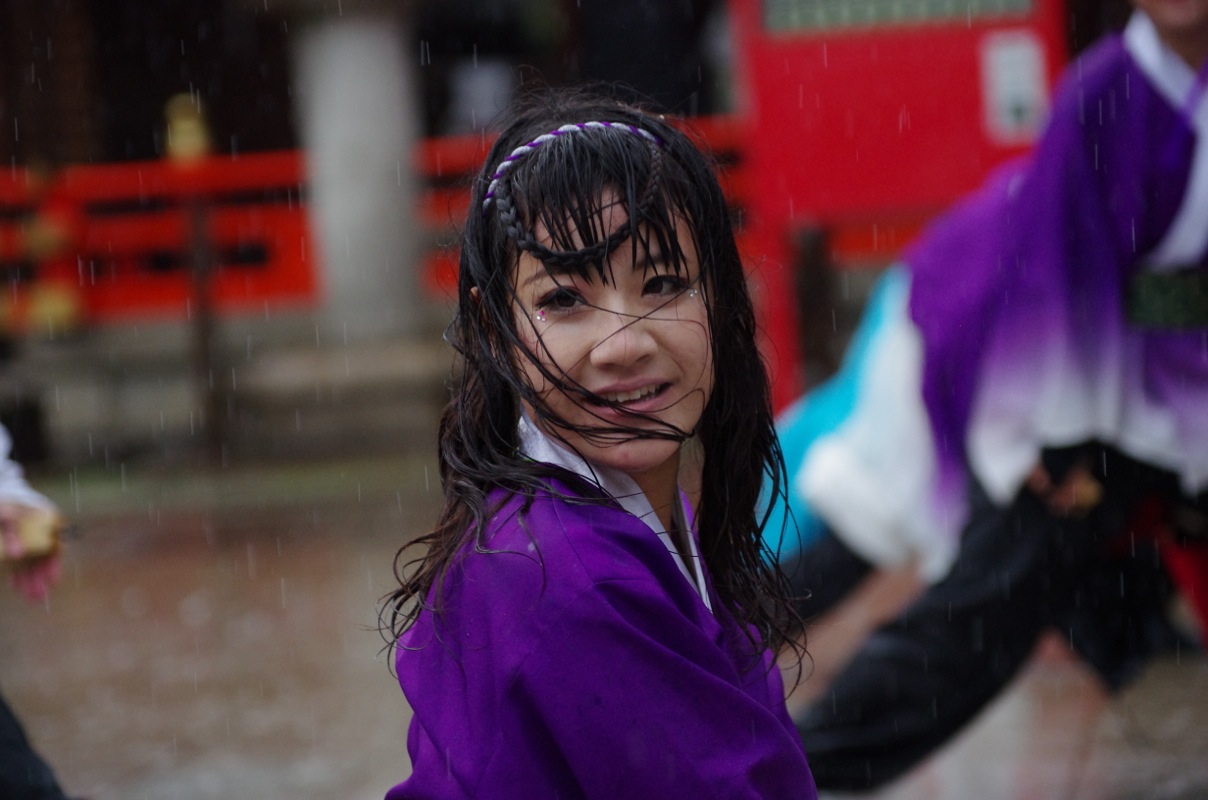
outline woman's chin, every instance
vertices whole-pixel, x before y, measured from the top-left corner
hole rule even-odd
[[[633,439],[615,444],[598,444],[585,442],[578,446],[581,454],[589,463],[614,469],[622,472],[641,483],[640,477],[668,469],[677,469],[681,443],[675,440],[663,439]]]

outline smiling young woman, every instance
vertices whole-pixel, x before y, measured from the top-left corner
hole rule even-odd
[[[414,712],[407,742],[414,772],[388,798],[815,797],[810,770],[784,705],[783,686],[773,653],[795,633],[782,575],[763,558],[760,492],[765,482],[783,492],[783,465],[773,428],[767,379],[756,344],[754,315],[726,206],[710,163],[685,135],[659,117],[594,96],[556,92],[531,101],[511,114],[476,183],[461,249],[458,313],[449,336],[464,361],[463,383],[443,416],[440,451],[445,507],[433,532],[401,550],[395,565],[401,583],[387,607],[399,680]],[[691,440],[702,452],[699,502],[694,509],[676,483],[683,447]]]

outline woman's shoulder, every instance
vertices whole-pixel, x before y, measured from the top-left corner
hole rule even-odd
[[[426,622],[405,639],[409,647],[416,648],[429,641],[437,628],[459,631],[455,639],[463,645],[471,642],[532,640],[568,610],[613,603],[618,592],[670,598],[682,592],[676,588],[681,582],[674,561],[656,533],[609,498],[585,496],[555,481],[531,494],[496,490],[488,496],[488,518],[483,534],[468,541],[450,564],[430,599],[441,613],[427,620],[437,627],[429,630]]]
[[[550,568],[557,567],[556,580],[590,582],[648,574],[653,560],[660,566],[666,555],[665,546],[649,526],[622,508],[614,498],[555,480],[550,480],[530,493],[496,490],[490,494],[487,507],[491,512],[485,533],[478,546],[470,545],[464,555],[467,570],[540,571],[543,584],[550,583]]]
[[[1136,67],[1128,52],[1121,35],[1114,33],[1105,36],[1078,56],[1066,68],[1059,80],[1055,92],[1054,108],[1058,111],[1063,105],[1076,104],[1080,109],[1088,102],[1096,102],[1110,93],[1128,89],[1132,74],[1137,73]]]
[[[1051,179],[1061,175],[1067,179],[1080,171],[1070,169],[1070,163],[1082,163],[1081,172],[1092,171],[1104,180],[1120,180],[1120,176],[1095,166],[1096,160],[1124,158],[1136,167],[1147,162],[1131,151],[1141,147],[1177,113],[1168,103],[1130,53],[1121,34],[1112,34],[1102,39],[1066,68],[1054,91],[1049,122],[1037,149],[1036,165],[1029,173]]]

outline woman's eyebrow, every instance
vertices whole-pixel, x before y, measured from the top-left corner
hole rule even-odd
[[[539,269],[535,271],[521,283],[520,288],[525,290],[533,284],[541,280],[552,276],[547,269]]]
[[[575,268],[569,265],[561,266],[551,266],[542,264],[542,268],[535,271],[520,284],[520,288],[527,288],[543,279],[550,278],[555,280],[575,273]]]

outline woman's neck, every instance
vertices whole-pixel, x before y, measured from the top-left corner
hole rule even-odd
[[[657,468],[643,473],[629,475],[642,491],[666,531],[671,532],[675,529],[675,507],[678,502],[678,484],[679,458],[675,457]]]
[[[1189,35],[1184,37],[1174,37],[1164,38],[1164,43],[1190,67],[1194,72],[1198,72],[1205,67],[1205,63],[1208,58],[1208,41],[1202,35],[1194,36]]]

